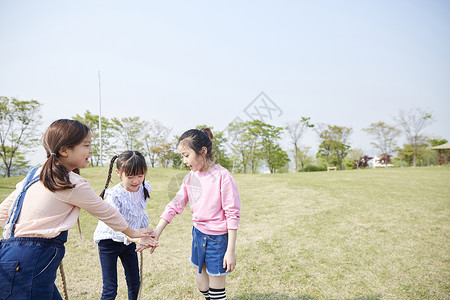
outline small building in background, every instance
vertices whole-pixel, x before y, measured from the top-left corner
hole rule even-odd
[[[367,163],[370,168],[383,167],[392,167],[393,165],[389,163],[384,163],[383,159],[377,156],[374,156],[374,157],[367,162]]]
[[[430,148],[433,150],[437,150],[438,152],[438,165],[447,164],[449,164],[450,158],[450,143],[446,143],[444,144],[432,147]]]

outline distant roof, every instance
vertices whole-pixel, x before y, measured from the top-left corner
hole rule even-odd
[[[433,147],[431,147],[431,149],[436,150],[450,150],[450,143],[447,143]]]

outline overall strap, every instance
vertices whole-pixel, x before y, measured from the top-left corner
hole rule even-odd
[[[14,237],[14,232],[15,222],[16,222],[22,207],[23,201],[28,188],[34,183],[39,180],[39,174],[34,177],[33,177],[39,167],[35,167],[37,168],[32,169],[27,175],[24,181],[23,187],[21,191],[14,202],[12,206],[11,212],[8,219],[7,224],[9,223],[10,224],[9,235],[10,237]]]

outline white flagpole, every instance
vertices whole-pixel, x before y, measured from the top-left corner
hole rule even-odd
[[[101,86],[100,75],[100,71],[98,71],[98,75],[99,93],[99,137],[100,155],[100,166],[103,166],[102,147],[102,122],[101,103]]]

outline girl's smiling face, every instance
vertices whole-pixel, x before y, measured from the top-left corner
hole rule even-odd
[[[58,151],[61,156],[59,159],[64,167],[69,171],[79,168],[86,168],[89,163],[89,159],[93,151],[91,144],[91,135],[92,134],[88,133],[81,143],[75,146],[70,148],[66,147],[63,147]]]
[[[206,161],[205,157],[202,156],[197,154],[194,150],[182,144],[178,145],[178,149],[182,157],[183,161],[184,164],[194,172],[199,171],[204,171],[207,167]]]
[[[138,191],[140,186],[143,182],[145,178],[145,174],[131,175],[126,175],[125,172],[120,173],[116,168],[116,171],[119,176],[121,180],[121,184],[127,191],[132,192],[136,192]]]

